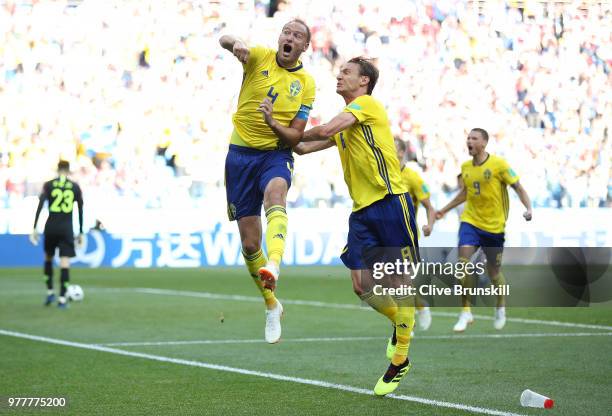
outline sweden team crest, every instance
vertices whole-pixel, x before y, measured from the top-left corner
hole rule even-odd
[[[294,80],[290,85],[289,90],[291,98],[292,97],[296,97],[301,91],[302,87],[299,81],[298,80]]]
[[[487,168],[484,172],[484,176],[486,180],[489,180],[490,179],[492,174],[490,170],[488,169]]]

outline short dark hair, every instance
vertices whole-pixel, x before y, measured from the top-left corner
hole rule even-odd
[[[302,25],[306,28],[307,36],[307,43],[310,43],[311,37],[311,32],[309,27],[304,20],[303,20],[299,18],[295,18],[286,23],[289,24],[295,22],[296,22]]]
[[[487,142],[488,142],[489,138],[489,134],[488,133],[485,129],[479,128],[474,128],[470,131],[475,131],[480,133]]]
[[[367,94],[370,96],[377,82],[379,76],[379,72],[377,68],[373,65],[370,59],[361,56],[350,59],[348,62],[357,64],[360,68],[359,76],[365,76],[369,77],[369,80]]]
[[[60,160],[57,166],[58,171],[62,170],[65,171],[69,171],[70,169],[70,164],[68,161],[64,160]]]

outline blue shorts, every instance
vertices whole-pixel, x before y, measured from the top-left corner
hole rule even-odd
[[[481,247],[487,259],[487,262],[492,265],[501,266],[502,256],[505,239],[505,233],[492,233],[482,230],[467,222],[461,222],[459,230],[459,246],[470,246]]]
[[[418,237],[414,214],[414,210],[409,193],[397,195],[388,195],[384,198],[350,215],[349,224],[348,242],[341,255],[341,259],[347,268],[354,270],[370,270],[375,262],[393,262],[398,259],[406,258],[411,261],[418,262],[420,258],[418,246]]]
[[[290,149],[282,150],[272,150],[266,151],[230,144],[225,164],[225,179],[228,215],[230,222],[248,216],[260,216],[264,193],[266,186],[273,178],[280,177],[286,180],[288,187],[291,187],[291,177],[293,169],[293,157]]]
[[[505,240],[505,233],[491,233],[478,228],[471,224],[466,222],[461,222],[459,230],[459,246],[491,247],[503,247]]]

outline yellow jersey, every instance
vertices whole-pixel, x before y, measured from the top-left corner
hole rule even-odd
[[[481,165],[475,166],[472,160],[463,163],[461,169],[461,176],[467,191],[466,207],[461,216],[461,221],[469,223],[478,228],[491,233],[503,233],[509,210],[509,200],[507,185],[512,185],[520,179],[503,158],[489,154],[487,158]]]
[[[354,100],[345,107],[343,111],[353,114],[359,122],[330,138],[335,141],[338,148],[344,173],[344,178],[353,202],[353,211],[357,211],[372,204],[390,194],[401,194],[408,191],[401,178],[399,162],[397,158],[393,136],[389,126],[389,122],[385,109],[380,102],[369,95],[362,95]]]
[[[420,201],[424,200],[430,197],[430,193],[428,188],[421,176],[415,171],[405,166],[401,170],[401,176],[403,181],[407,188],[407,190],[411,197],[414,208],[415,218],[417,213]]]
[[[249,49],[249,58],[247,63],[242,65],[244,69],[243,80],[238,101],[237,109],[232,118],[234,129],[231,140],[233,144],[246,146],[261,150],[281,149],[286,147],[265,122],[262,113],[257,110],[262,101],[267,97],[273,101],[273,117],[284,126],[288,126],[301,109],[306,115],[312,107],[315,97],[315,83],[313,79],[303,68],[301,62],[294,68],[285,69],[277,64],[275,50],[258,46]]]

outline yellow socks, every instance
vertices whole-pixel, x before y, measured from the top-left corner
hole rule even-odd
[[[506,284],[506,281],[504,276],[502,272],[500,271],[495,277],[491,277],[491,281],[495,286],[500,287]],[[504,307],[505,305],[505,296],[500,294],[497,298],[497,307]]]
[[[285,208],[280,205],[273,205],[265,211],[266,219],[267,217],[266,240],[267,250],[269,259],[280,265],[283,253],[284,253],[286,236],[287,232],[288,219]]]
[[[361,300],[365,302],[378,312],[384,315],[393,323],[395,323],[395,317],[397,313],[398,309],[393,298],[387,295],[376,295],[372,292],[368,292],[359,296]]]
[[[247,254],[243,251],[242,253],[249,272],[255,284],[260,291],[265,301],[266,307],[270,309],[274,308],[277,302],[273,291],[264,287],[258,274],[259,268],[265,266],[267,261],[261,249],[253,254]]]
[[[395,317],[395,325],[397,342],[395,352],[391,361],[393,365],[401,365],[406,361],[411,339],[411,333],[414,327],[415,319],[415,312],[414,297],[408,296],[409,297],[396,298],[396,303],[398,306],[397,313]]]
[[[464,288],[470,288],[474,287],[475,283],[474,275],[466,274],[462,279],[458,279]],[[471,312],[470,306],[471,306],[470,296],[466,295],[461,296],[463,311],[466,312]],[[470,260],[469,258],[459,257],[459,261],[467,264]]]

